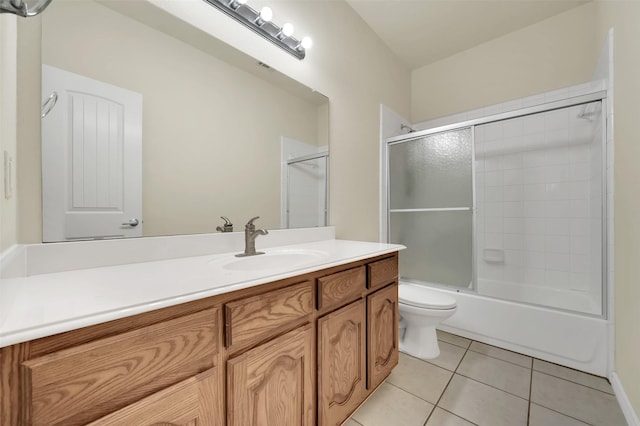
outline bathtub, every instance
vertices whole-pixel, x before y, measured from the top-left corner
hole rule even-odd
[[[439,326],[442,330],[475,340],[604,377],[608,377],[609,356],[608,341],[614,327],[606,319],[522,303],[498,299],[470,292],[445,289],[440,287],[428,285],[430,289],[456,297],[458,308],[454,315]]]
[[[538,305],[589,314],[590,315],[601,316],[602,310],[601,295],[583,291],[564,289],[557,289],[549,287],[528,285],[524,285],[517,283],[512,283],[504,281],[490,280],[479,278],[477,284],[477,293],[484,296],[495,297],[513,301]]]

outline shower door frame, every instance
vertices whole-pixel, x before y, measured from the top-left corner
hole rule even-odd
[[[471,290],[464,287],[457,287],[434,283],[429,283],[450,290],[472,293],[481,296],[477,291],[476,224],[475,148],[475,126],[497,122],[561,109],[601,101],[602,136],[601,141],[602,158],[601,173],[602,182],[601,203],[602,212],[601,225],[601,253],[602,259],[601,314],[597,315],[527,302],[517,301],[512,302],[521,303],[598,318],[608,319],[609,311],[608,254],[608,216],[607,141],[607,91],[598,91],[591,93],[514,110],[419,131],[388,138],[384,141],[384,155],[386,160],[382,166],[385,178],[380,181],[387,187],[382,189],[386,194],[386,206],[381,202],[381,220],[386,222],[386,229],[382,235],[384,242],[389,242],[390,236],[390,202],[389,147],[396,144],[410,142],[432,135],[470,128],[472,132],[472,248],[472,273],[473,285]]]
[[[325,159],[324,198],[324,205],[323,216],[324,224],[320,226],[328,226],[329,220],[329,151],[323,151],[316,153],[297,157],[286,160],[286,171],[285,182],[286,194],[284,218],[285,228],[289,228],[290,224],[290,203],[291,199],[290,194],[290,176],[289,167],[295,164],[301,163],[312,160],[324,158]]]

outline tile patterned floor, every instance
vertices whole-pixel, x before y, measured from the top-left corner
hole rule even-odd
[[[441,356],[427,362],[401,353],[399,364],[388,379],[354,414],[344,425],[349,426],[581,426],[587,425],[626,426],[626,422],[608,380],[447,333],[438,331]]]

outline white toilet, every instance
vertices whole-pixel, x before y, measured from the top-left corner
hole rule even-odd
[[[399,288],[399,307],[401,319],[400,342],[400,350],[412,356],[424,359],[430,359],[438,357],[440,353],[436,332],[436,326],[442,321],[452,316],[457,310],[456,301],[452,296],[426,288],[425,286],[400,283]]]

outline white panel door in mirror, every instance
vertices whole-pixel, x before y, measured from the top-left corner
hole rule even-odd
[[[142,236],[142,165],[141,161],[142,139],[142,95],[137,93],[43,64],[42,93],[43,99],[49,101],[43,106],[42,131],[43,214],[43,242]],[[52,106],[52,100],[57,99],[56,104]]]

